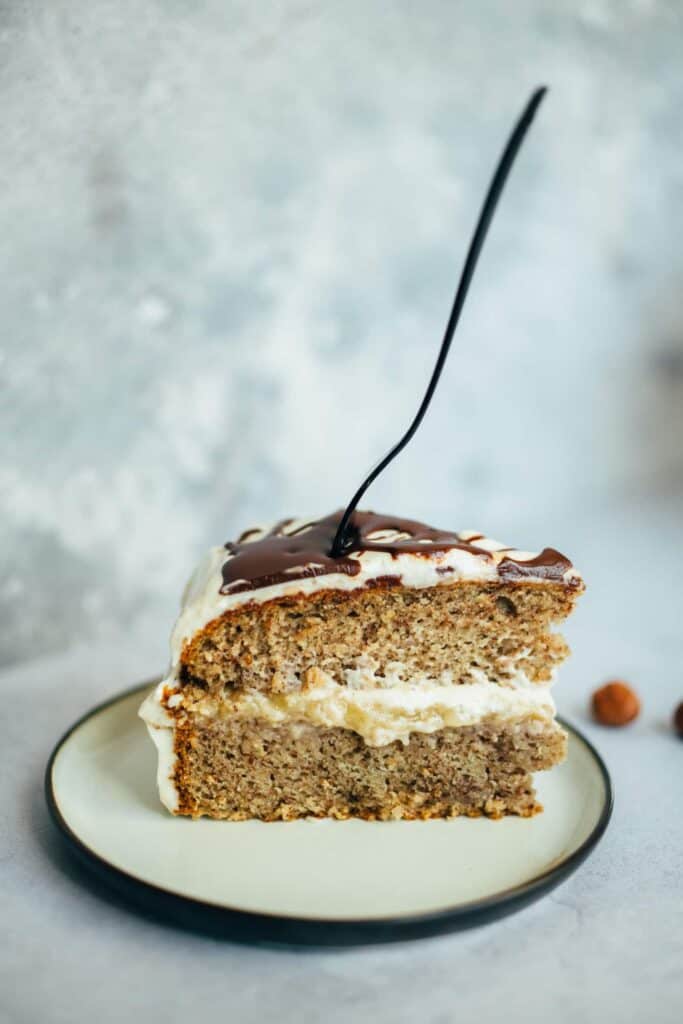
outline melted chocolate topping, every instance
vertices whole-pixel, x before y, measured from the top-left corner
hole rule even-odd
[[[350,550],[353,514],[368,488],[390,463],[399,455],[415,434],[424,418],[439,382],[489,228],[510,171],[539,106],[547,91],[546,87],[539,87],[532,93],[503,150],[487,192],[469,247],[449,318],[428,386],[413,421],[400,439],[371,471],[354,494],[339,519],[337,530],[333,538],[330,553],[332,557],[338,558]]]
[[[343,513],[341,509],[322,519],[304,523],[291,533],[285,531],[295,520],[287,519],[278,522],[262,539],[251,541],[247,540],[257,531],[249,530],[242,534],[236,543],[229,542],[224,546],[231,556],[223,565],[221,594],[233,594],[294,580],[335,573],[355,576],[361,572],[361,562],[352,555],[368,551],[382,551],[396,557],[404,553],[425,557],[457,548],[490,561],[494,558],[490,552],[472,542],[482,538],[480,534],[466,542],[456,533],[435,529],[419,522],[376,513],[355,511],[352,518],[344,553],[334,558],[329,553]],[[517,561],[508,551],[497,566],[502,580],[519,580],[530,578],[561,581],[571,562],[552,549],[545,549],[541,554],[529,561]],[[400,576],[383,578],[394,583],[400,582]]]
[[[513,581],[528,578],[556,581],[562,580],[565,573],[572,568],[572,563],[556,549],[546,548],[533,559],[523,560],[517,560],[507,554],[499,563],[498,568],[499,577],[506,581]],[[569,579],[568,583],[573,584],[574,580]],[[575,582],[578,586],[578,576]]]

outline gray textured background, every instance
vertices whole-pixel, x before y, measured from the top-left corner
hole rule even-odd
[[[0,33],[2,312],[0,659],[7,662],[114,635],[166,637],[183,581],[204,546],[225,540],[249,522],[337,507],[408,422],[427,378],[485,183],[512,121],[532,86],[543,80],[552,86],[500,208],[438,398],[416,441],[370,494],[368,504],[453,526],[471,526],[522,546],[564,546],[597,588],[610,586],[610,566],[630,550],[643,574],[659,535],[679,546],[683,505],[683,335],[681,329],[683,182],[683,14],[677,2],[360,3],[136,2],[51,3],[3,3]]]

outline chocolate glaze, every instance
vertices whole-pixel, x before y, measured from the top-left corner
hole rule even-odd
[[[572,568],[572,563],[557,550],[550,548],[545,548],[541,553],[532,559],[524,560],[516,560],[508,554],[498,563],[498,575],[505,581],[513,581],[528,578],[556,581],[562,580],[566,572]],[[575,577],[576,585],[580,581]],[[572,584],[574,580],[567,581]]]
[[[282,519],[261,540],[247,541],[257,530],[248,530],[235,542],[224,545],[230,556],[223,565],[221,594],[233,594],[294,580],[335,573],[356,576],[361,570],[360,560],[351,556],[367,551],[382,551],[396,557],[402,554],[411,554],[427,558],[438,552],[443,552],[457,548],[489,561],[493,560],[492,554],[471,541],[482,539],[482,534],[465,542],[457,533],[435,529],[419,522],[388,515],[355,511],[350,523],[344,553],[338,557],[332,557],[329,553],[343,513],[341,509],[323,519],[304,523],[292,532],[284,532],[294,519]],[[540,579],[561,581],[572,563],[552,549],[546,549],[532,560],[518,561],[507,550],[497,568],[502,580]],[[386,586],[400,583],[400,575],[390,575],[381,578]],[[394,539],[380,536],[386,532],[404,535]]]

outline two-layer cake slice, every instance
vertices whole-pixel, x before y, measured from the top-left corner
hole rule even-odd
[[[510,549],[473,532],[450,533],[397,517],[355,512],[350,544],[339,559],[329,555],[341,513],[318,520],[285,520],[269,530],[248,530],[237,543],[211,550],[190,581],[173,635],[171,672],[140,709],[159,751],[158,782],[162,801],[173,813],[231,819],[292,819],[300,817],[424,818],[469,815],[533,814],[538,809],[530,774],[557,765],[565,755],[566,735],[555,720],[550,683],[568,648],[552,628],[569,614],[584,583],[566,558],[549,548],[537,555]]]

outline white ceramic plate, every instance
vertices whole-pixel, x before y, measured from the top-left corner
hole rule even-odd
[[[587,740],[569,725],[569,756],[563,766],[537,777],[537,790],[546,811],[532,819],[506,818],[495,822],[484,818],[426,822],[302,821],[285,823],[194,821],[169,815],[158,801],[155,784],[156,754],[137,712],[147,687],[138,687],[89,712],[59,742],[49,762],[46,777],[47,800],[54,821],[78,857],[131,900],[186,925],[237,938],[288,943],[344,944],[402,939],[465,927],[509,913],[536,899],[569,875],[595,846],[608,824],[612,805],[611,782],[603,762]]]

